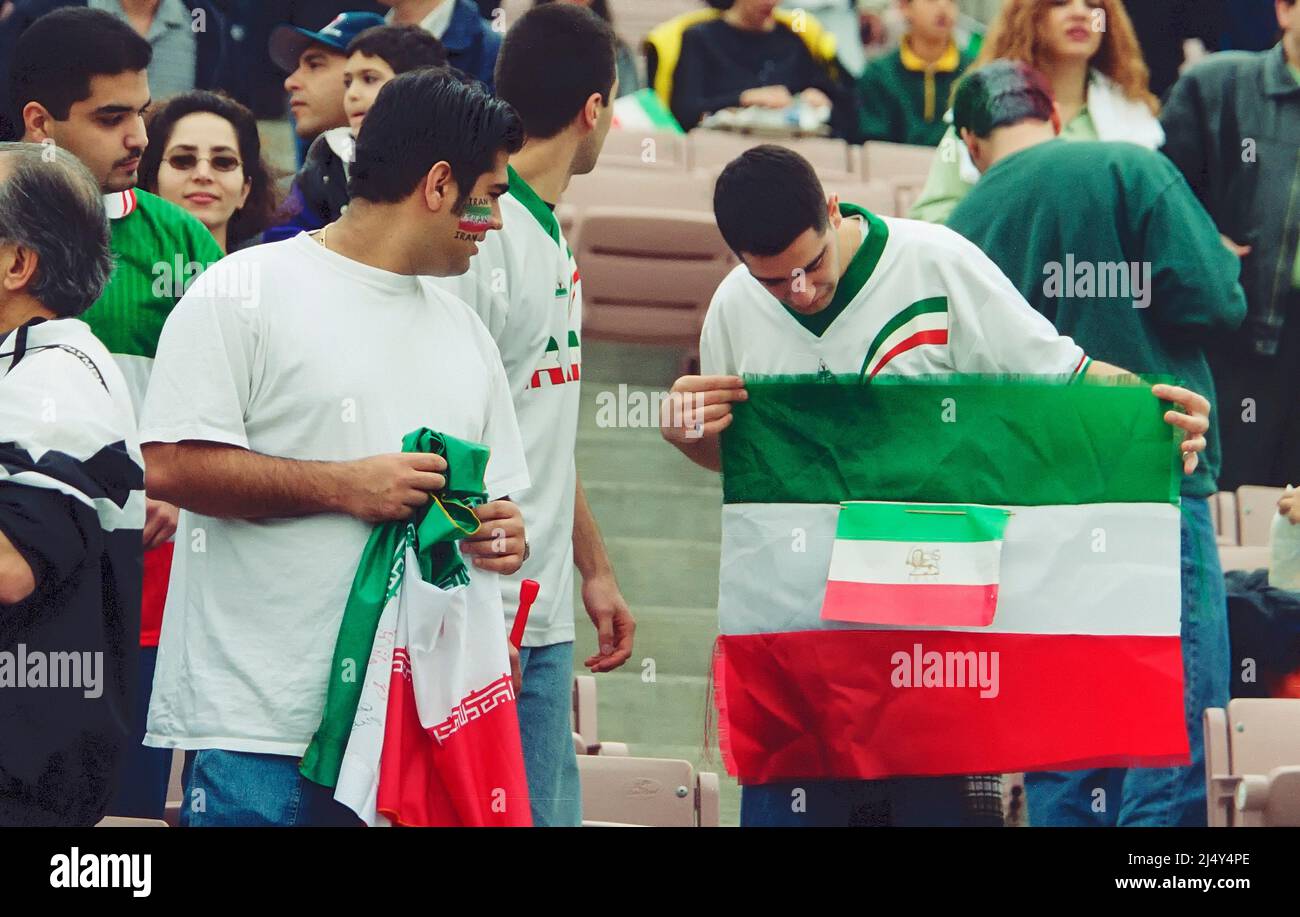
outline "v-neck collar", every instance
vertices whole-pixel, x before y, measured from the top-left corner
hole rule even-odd
[[[842,217],[859,216],[863,218],[867,232],[839,282],[832,300],[825,309],[810,315],[800,313],[781,303],[785,311],[810,333],[819,338],[858,295],[871,277],[880,261],[889,236],[888,226],[878,216],[857,205],[841,202],[840,213]]]
[[[519,175],[509,164],[507,168],[508,173],[509,193],[526,208],[558,246],[561,236],[559,223],[553,211]]]

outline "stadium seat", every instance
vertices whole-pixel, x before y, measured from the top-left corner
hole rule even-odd
[[[1235,826],[1244,827],[1278,824],[1300,825],[1300,699],[1236,698],[1225,708],[1210,708],[1204,711],[1208,821],[1211,827]]]
[[[629,753],[627,745],[620,742],[601,742],[598,736],[597,682],[593,675],[575,676],[573,688],[573,723],[575,743],[575,749],[579,755],[614,755],[625,756]]]
[[[716,175],[701,171],[682,171],[641,168],[622,168],[602,165],[589,174],[574,176],[564,194],[564,204],[581,210],[596,206],[658,208],[696,211],[711,214],[713,190]]]
[[[886,216],[898,216],[895,188],[888,182],[866,182],[854,179],[845,181],[828,180],[824,181],[824,189],[828,195],[833,193],[838,194],[841,201],[859,205],[876,214]]]
[[[172,761],[170,771],[163,818],[166,823],[173,827],[178,827],[180,810],[184,800],[184,790],[182,781],[185,753],[182,749],[174,749],[172,753]]]
[[[719,785],[717,775],[710,772],[697,773],[691,763],[684,760],[626,757],[580,756],[578,760],[582,791],[584,826],[609,825],[632,825],[662,827],[717,827],[719,822]]]
[[[1227,572],[1233,570],[1253,571],[1268,566],[1270,559],[1270,552],[1267,546],[1248,546],[1242,545],[1222,544],[1218,547],[1222,571]]]
[[[858,177],[860,170],[856,165],[856,151],[841,139],[818,137],[796,138],[767,138],[730,132],[697,129],[688,134],[689,163],[692,168],[710,169],[717,171],[746,150],[758,145],[771,143],[796,151],[810,162],[823,181]]]
[[[639,56],[641,45],[650,30],[661,23],[682,14],[700,9],[702,4],[696,0],[608,0],[608,5],[615,30],[619,37]]]
[[[592,207],[583,210],[577,261],[582,267],[585,336],[595,339],[693,346],[698,340],[705,310],[718,284],[735,263],[720,235],[710,213],[638,208]]]
[[[668,169],[684,170],[687,166],[687,141],[683,135],[665,131],[648,131],[628,129],[609,130],[600,155],[601,167]]]
[[[1217,494],[1219,510],[1219,525],[1217,530],[1221,537],[1220,543],[1236,545],[1241,544],[1238,527],[1237,502],[1235,493],[1228,491],[1222,491]]]
[[[1270,531],[1273,517],[1277,512],[1277,502],[1284,492],[1282,488],[1245,485],[1236,490],[1239,527],[1239,544],[1244,545],[1257,545],[1268,546],[1270,542]]]
[[[863,145],[860,168],[862,177],[868,180],[882,179],[887,180],[908,179],[922,186],[929,173],[932,159],[936,154],[935,148],[878,141],[872,141]]]
[[[94,826],[107,828],[118,827],[138,828],[161,827],[168,827],[168,822],[159,819],[137,818],[118,816],[106,816]]]

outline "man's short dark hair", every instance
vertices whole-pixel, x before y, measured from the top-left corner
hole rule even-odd
[[[70,7],[55,10],[37,19],[19,38],[14,50],[11,68],[11,96],[14,112],[19,115],[28,102],[38,102],[57,120],[67,120],[72,104],[89,98],[91,78],[145,70],[151,61],[151,45],[127,23],[107,12],[81,7]]]
[[[599,93],[608,106],[616,72],[616,38],[610,25],[590,10],[574,5],[553,3],[531,8],[506,33],[496,62],[495,85],[497,94],[511,104],[519,114],[528,137],[540,139],[554,137],[574,119],[592,94]]]
[[[442,43],[429,32],[417,25],[386,25],[372,27],[361,32],[348,44],[347,55],[358,53],[384,60],[396,75],[422,67],[437,67],[447,64],[447,53]]]
[[[736,254],[771,256],[781,253],[809,228],[823,233],[829,224],[826,198],[821,184],[811,164],[798,153],[780,146],[760,145],[747,150],[727,165],[716,182],[713,202],[716,222],[725,241]]]
[[[994,130],[1027,120],[1050,121],[1053,111],[1054,97],[1049,81],[1038,71],[1023,61],[996,60],[966,74],[957,85],[953,97],[954,129],[960,134],[961,129],[968,129],[978,137],[987,138]]]
[[[350,197],[377,203],[397,203],[412,194],[436,162],[447,161],[460,194],[452,209],[459,214],[478,179],[492,168],[499,152],[516,153],[523,144],[523,130],[518,117],[507,103],[488,94],[480,85],[466,82],[464,78],[440,69],[420,69],[399,75],[382,87],[366,117],[358,136],[348,189]]]
[[[63,149],[31,143],[0,143],[0,243],[18,245],[37,254],[37,270],[26,292],[62,319],[81,315],[102,293],[114,268],[110,245],[110,230],[99,185],[80,161]]]

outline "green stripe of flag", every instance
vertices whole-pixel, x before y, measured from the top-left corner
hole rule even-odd
[[[853,500],[1010,505],[1048,505],[1105,502],[1177,502],[1179,480],[1178,432],[1162,421],[1167,406],[1154,397],[1146,383],[1084,381],[1073,385],[1042,377],[927,376],[907,378],[879,377],[864,386],[854,377],[815,382],[815,377],[781,377],[747,380],[748,400],[734,405],[734,421],[723,436],[724,499],[728,503],[836,503]]]
[[[995,507],[952,504],[918,504],[846,502],[838,517],[836,538],[844,540],[911,541],[930,543],[967,543],[1001,540],[1009,517],[1009,511]]]
[[[860,372],[864,374],[881,347],[896,330],[919,315],[931,313],[946,313],[948,309],[948,299],[941,296],[917,301],[899,313],[886,324],[872,342],[863,361]]]

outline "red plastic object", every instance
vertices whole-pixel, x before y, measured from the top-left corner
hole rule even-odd
[[[521,582],[519,605],[510,636],[510,642],[516,649],[520,648],[530,610],[537,597],[540,587],[538,581],[527,579]]]

